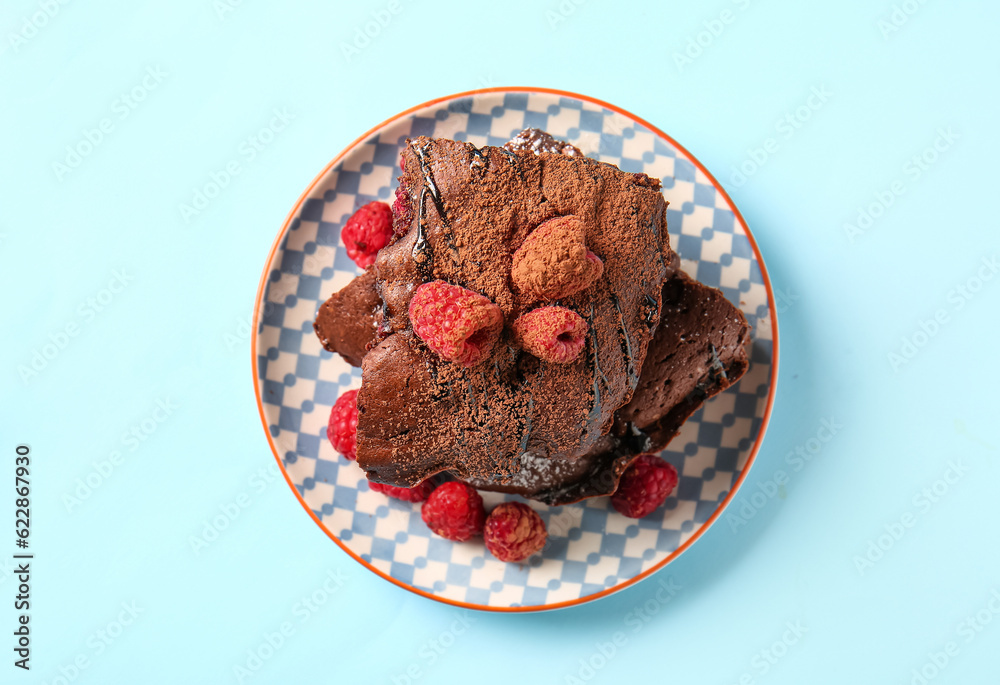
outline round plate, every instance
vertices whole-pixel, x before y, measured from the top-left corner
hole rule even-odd
[[[396,584],[430,598],[469,608],[514,611],[552,609],[595,599],[625,587],[654,572],[679,555],[712,524],[740,486],[761,442],[774,397],[777,366],[777,326],[773,296],[761,256],[744,220],[717,181],[680,145],[646,122],[610,104],[577,94],[532,88],[477,90],[435,100],[398,114],[357,139],[315,178],[291,211],[269,254],[257,295],[252,346],[255,391],[268,441],[295,495],[319,526],[345,551],[369,569]],[[750,369],[738,383],[709,401],[690,418],[662,456],[676,466],[681,478],[675,493],[654,513],[638,521],[619,515],[604,497],[552,509],[531,501],[548,526],[549,541],[542,553],[523,565],[502,563],[486,552],[481,540],[457,544],[431,534],[421,520],[419,507],[371,491],[360,467],[335,453],[325,436],[329,413],[340,392],[361,386],[361,372],[322,348],[311,327],[319,305],[361,272],[347,255],[339,236],[342,225],[359,206],[374,200],[392,201],[400,153],[407,138],[424,135],[498,146],[526,127],[538,127],[581,148],[588,156],[661,179],[667,201],[671,245],[681,256],[683,269],[703,283],[718,288],[744,312],[751,326],[752,344]],[[513,497],[484,492],[487,507]]]

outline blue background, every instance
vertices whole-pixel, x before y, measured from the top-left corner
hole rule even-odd
[[[0,292],[4,293],[0,413],[4,475],[0,510],[13,529],[13,449],[22,441],[32,448],[32,670],[27,674],[12,666],[15,580],[0,556],[0,681],[44,683],[241,683],[233,667],[257,668],[241,682],[656,682],[739,683],[996,683],[1000,672],[1000,552],[996,544],[997,414],[994,383],[1000,276],[985,263],[1000,254],[995,216],[1000,8],[988,2],[782,2],[644,3],[637,8],[605,0],[493,4],[415,2],[277,3],[150,2],[54,3],[8,0],[0,14]],[[404,108],[453,92],[500,84],[557,87],[604,99],[647,119],[690,149],[729,189],[759,242],[778,295],[781,355],[777,402],[763,450],[728,513],[693,547],[660,573],[616,595],[581,607],[534,615],[476,614],[425,600],[376,577],[342,553],[307,516],[276,472],[258,417],[251,380],[249,318],[268,248],[299,194],[332,157],[362,132]],[[275,107],[294,117],[197,216],[179,211],[272,117]],[[208,547],[193,551],[190,539],[235,501],[239,515]],[[788,455],[818,436],[824,418],[842,427],[796,472]],[[861,233],[844,226],[887,196]],[[104,135],[84,156],[85,142],[107,117]],[[790,476],[777,495],[769,488],[780,469]],[[82,152],[68,172],[67,145]]]

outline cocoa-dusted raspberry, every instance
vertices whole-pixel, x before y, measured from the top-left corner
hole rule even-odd
[[[511,275],[513,283],[522,292],[531,294],[543,300],[556,300],[589,288],[603,273],[603,261],[587,248],[585,241],[585,229],[583,221],[571,214],[550,219],[533,230],[514,254]]]
[[[483,533],[486,546],[493,556],[502,561],[513,562],[521,561],[540,551],[547,541],[547,531],[544,523],[539,515],[527,505],[519,502],[507,502],[497,506],[486,519]]]
[[[335,450],[350,460],[356,460],[356,441],[358,417],[357,400],[358,390],[349,390],[338,397],[331,411],[328,423],[327,436]]]
[[[434,484],[430,479],[422,482],[413,488],[399,487],[369,481],[369,486],[372,491],[381,493],[394,498],[413,503],[424,502],[434,490]]]
[[[461,482],[451,481],[438,486],[430,495],[421,510],[422,519],[433,532],[447,539],[458,541],[466,541],[482,532],[486,514],[482,498],[474,488]]]
[[[642,454],[630,465],[621,478],[618,489],[611,498],[611,503],[619,513],[632,518],[641,518],[651,513],[661,505],[678,484],[678,474],[674,466],[653,454]]]
[[[434,352],[446,360],[456,362],[465,367],[475,366],[487,356],[498,338],[503,325],[503,316],[500,308],[483,296],[459,286],[438,280],[422,284],[416,291],[409,305],[409,316],[414,331],[427,345]]]
[[[387,203],[375,201],[360,207],[348,220],[342,230],[341,235],[349,257],[360,267],[367,268],[372,265],[379,250],[387,245],[393,234],[392,226],[393,220],[392,210]]]
[[[547,306],[525,313],[515,321],[514,328],[519,342],[525,350],[544,361],[559,363],[570,363],[577,359],[585,346],[588,324],[579,314],[563,307]]]

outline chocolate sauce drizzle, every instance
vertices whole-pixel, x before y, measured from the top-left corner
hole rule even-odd
[[[519,451],[522,455],[526,451],[529,438],[531,434],[533,417],[534,403],[533,396],[529,395],[529,401],[521,439],[519,445]]]
[[[628,423],[623,436],[610,435],[611,445],[598,459],[594,465],[584,477],[576,481],[534,494],[533,498],[551,505],[563,504],[568,500],[613,492],[616,483],[633,457],[650,450],[653,444],[648,435],[632,423]]]
[[[483,153],[482,149],[473,146],[470,150],[470,154],[472,158],[470,165],[473,168],[482,168],[485,170],[488,166],[489,157]]]
[[[656,300],[647,294],[643,294],[643,303],[641,309],[641,317],[643,322],[651,332],[657,326],[659,315],[657,308]]]
[[[420,166],[424,182],[424,186],[430,193],[443,224],[448,225],[448,219],[446,213],[444,204],[434,181],[433,175],[426,153],[426,147],[421,148],[413,147],[414,151],[418,159]]]
[[[426,196],[430,195],[443,225],[447,228],[449,223],[444,204],[434,179],[425,148],[419,147],[413,147],[413,151],[417,157],[423,179],[423,185],[419,199],[418,224],[418,233],[411,252],[412,257],[422,278],[430,281],[433,277],[433,271],[434,255],[432,247],[427,239],[426,216]]]
[[[636,371],[633,361],[634,358],[629,334],[626,326],[618,297],[614,293],[610,293],[610,298],[618,314],[619,320],[619,338],[626,371],[630,388],[634,390],[639,381],[639,375]]]
[[[728,377],[724,365],[718,355],[717,350],[713,344],[709,344],[710,356],[710,374],[713,380],[717,381],[721,379],[722,383],[728,381]]]
[[[663,240],[663,237],[659,230],[655,217],[649,223],[649,228],[656,240],[656,244],[661,244]],[[667,270],[666,264],[663,253],[663,248],[657,250],[657,260],[660,270],[660,277],[662,278],[666,274]]]
[[[426,218],[425,213],[426,197],[428,190],[426,186],[421,191],[419,199],[419,207],[417,227],[418,232],[412,249],[411,255],[420,276],[426,281],[433,279],[433,264],[434,258],[433,249],[427,240],[425,226]]]
[[[588,414],[588,423],[593,424],[599,419],[601,412],[601,398],[600,379],[603,379],[605,386],[608,386],[608,381],[606,376],[600,368],[598,356],[599,351],[596,336],[596,331],[593,324],[594,314],[594,309],[591,303],[588,319],[588,323],[589,327],[588,336],[590,343],[588,350],[589,360],[593,375],[593,396],[591,408]],[[589,426],[584,426],[585,433]]]
[[[436,185],[426,152],[426,148],[415,148],[413,152],[417,155],[424,182],[423,190],[430,195],[444,227],[444,239],[451,253],[452,266],[459,267],[461,263],[459,252],[454,240],[454,233],[448,229],[450,223],[445,208],[444,202]],[[414,260],[418,254],[417,249],[419,244],[422,250],[429,250],[424,227],[421,222],[417,243],[414,247]],[[421,198],[421,217],[424,217],[424,194]],[[427,280],[432,275],[421,273]]]
[[[685,398],[684,402],[689,404],[700,403],[709,397],[712,393],[712,389],[728,381],[728,376],[724,365],[719,357],[714,344],[709,344],[709,351],[710,357],[708,374],[698,382],[692,390]]]

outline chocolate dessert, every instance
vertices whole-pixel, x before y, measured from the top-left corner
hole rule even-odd
[[[445,471],[482,489],[513,492],[554,505],[613,492],[621,474],[639,453],[664,447],[686,418],[707,398],[732,384],[746,369],[747,326],[742,314],[719,293],[678,272],[676,255],[670,250],[660,181],[584,157],[577,148],[531,128],[501,148],[423,137],[410,140],[402,156],[403,173],[393,210],[394,237],[378,254],[374,266],[321,306],[315,327],[324,347],[363,369],[358,402],[357,457],[372,481],[409,487]]]
[[[367,352],[367,345],[374,339],[376,331],[376,312],[381,305],[381,300],[375,289],[375,271],[367,270],[349,283],[346,287],[332,295],[320,308],[313,327],[323,347],[329,351],[339,353],[351,366],[361,366],[363,359]]]
[[[710,397],[729,387],[745,373],[748,363],[745,346],[748,341],[749,328],[741,312],[728,302],[719,290],[705,286],[679,271],[664,284],[660,323],[650,344],[638,384],[630,402],[618,410],[613,428],[588,454],[574,461],[554,461],[536,458],[530,454],[523,455],[521,471],[505,484],[474,480],[470,483],[482,489],[514,493],[552,505],[564,504],[595,496],[613,494],[622,474],[638,453],[661,451],[679,431],[683,423]]]

